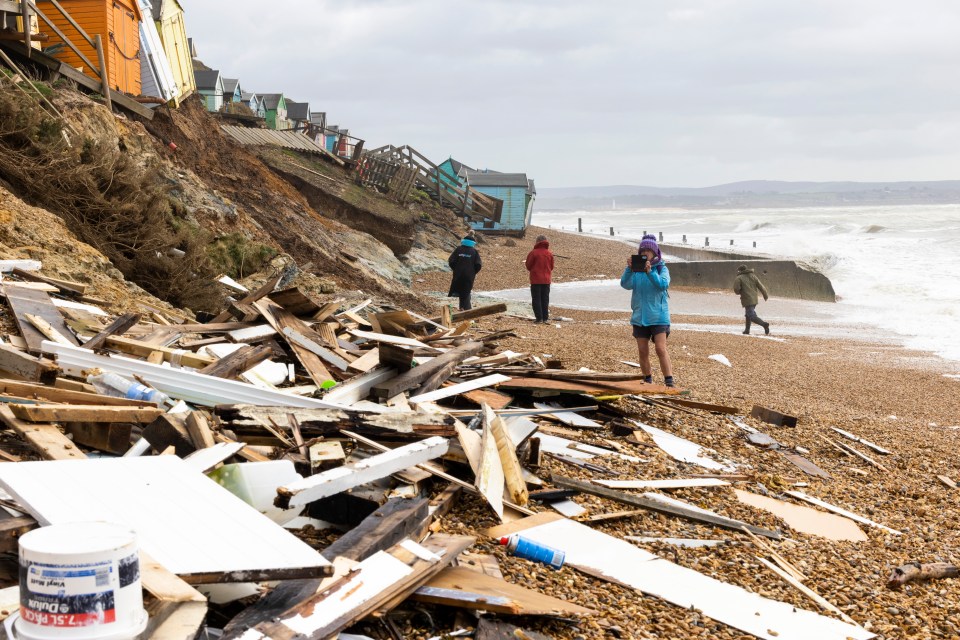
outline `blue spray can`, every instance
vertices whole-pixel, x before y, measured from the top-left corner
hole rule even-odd
[[[508,551],[519,557],[544,563],[556,569],[560,569],[563,565],[565,558],[565,552],[534,541],[528,538],[523,537],[517,534],[500,538],[500,544],[506,546]]]

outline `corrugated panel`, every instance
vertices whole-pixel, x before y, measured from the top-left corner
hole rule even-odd
[[[278,131],[266,129],[252,129],[244,127],[228,125],[224,125],[220,128],[228,135],[241,144],[251,146],[273,146],[323,154],[324,149],[302,133],[290,131]]]

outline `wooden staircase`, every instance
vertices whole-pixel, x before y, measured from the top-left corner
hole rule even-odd
[[[422,154],[408,145],[400,147],[386,145],[366,152],[364,156],[394,164],[412,170],[415,185],[444,207],[457,211],[462,217],[478,222],[500,220],[503,204],[501,200],[480,192],[471,190],[469,185],[461,189],[458,177],[450,174],[439,167]]]

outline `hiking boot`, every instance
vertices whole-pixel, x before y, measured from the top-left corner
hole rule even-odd
[[[745,329],[742,333],[745,335],[749,335],[750,333],[751,325],[751,321],[746,319],[745,324]]]
[[[667,387],[671,388],[675,387],[673,376],[667,376],[664,380],[664,385]]]
[[[768,322],[764,322],[762,325],[764,329],[766,335],[770,335],[770,326]]]

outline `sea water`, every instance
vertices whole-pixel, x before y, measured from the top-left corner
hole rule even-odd
[[[803,261],[830,278],[839,300],[828,312],[846,327],[868,326],[878,335],[889,335],[908,348],[932,352],[947,360],[960,361],[960,204],[952,205],[853,206],[797,208],[719,209],[621,209],[602,211],[546,211],[534,213],[533,225],[576,232],[578,219],[582,219],[583,231],[608,237],[612,226],[618,239],[637,242],[644,232],[662,234],[664,243],[681,244],[685,234],[689,245],[703,247],[708,236],[711,248]],[[554,285],[551,298],[562,298],[564,285]],[[601,299],[610,293],[599,293],[594,308],[609,308]]]

